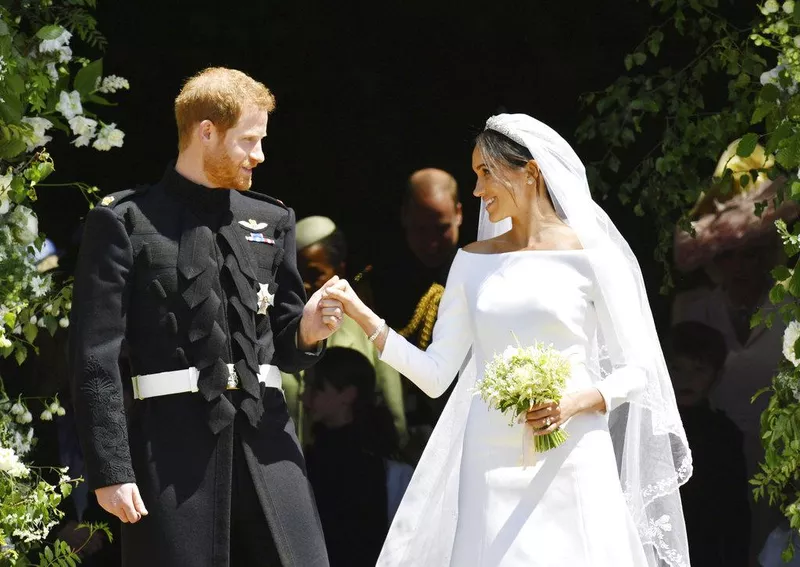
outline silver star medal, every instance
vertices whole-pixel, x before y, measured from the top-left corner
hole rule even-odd
[[[257,313],[260,315],[266,315],[269,307],[274,305],[275,295],[269,292],[268,288],[268,284],[263,284],[259,283],[259,290],[257,295],[258,301],[258,309]]]

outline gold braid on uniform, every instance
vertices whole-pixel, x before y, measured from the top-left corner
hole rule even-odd
[[[432,337],[432,332],[438,311],[439,304],[444,291],[444,287],[438,283],[434,283],[422,297],[416,307],[413,315],[409,323],[397,333],[404,337],[408,338],[418,333],[418,344],[419,348],[424,349],[429,345]]]

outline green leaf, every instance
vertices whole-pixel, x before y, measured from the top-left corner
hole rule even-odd
[[[638,53],[633,54],[633,59],[636,65],[640,66],[644,64],[645,63],[647,59],[647,55],[645,53],[641,52],[636,52]]]
[[[9,30],[8,26],[4,21],[0,20],[0,36],[6,36],[9,34]]]
[[[96,89],[97,80],[102,76],[102,68],[103,64],[102,59],[98,59],[79,70],[75,76],[73,86],[84,98]]]
[[[117,104],[110,101],[98,95],[94,94],[89,94],[87,98],[88,101],[99,105],[106,106],[117,106]]]
[[[792,276],[792,274],[788,267],[783,265],[781,265],[772,269],[771,274],[774,279],[778,282],[782,282]]]
[[[49,25],[43,27],[35,34],[38,39],[43,40],[54,40],[61,36],[64,31],[64,27],[57,25]]]
[[[25,86],[24,79],[20,75],[12,73],[8,73],[4,78],[6,83],[16,95],[22,95],[25,90]]]
[[[38,332],[38,327],[34,324],[29,323],[24,326],[23,331],[24,336],[29,343],[33,343],[37,336]]]
[[[17,364],[21,366],[25,361],[27,357],[27,349],[23,346],[19,346],[15,352],[15,357]]]
[[[633,67],[634,63],[633,60],[633,56],[629,54],[625,56],[624,60],[624,64],[627,71],[630,71]]]
[[[777,150],[781,142],[790,136],[793,132],[793,128],[791,123],[787,121],[782,123],[768,138],[766,149],[767,153],[774,154]]]
[[[619,170],[621,164],[619,159],[615,154],[610,154],[607,162],[607,166],[612,172],[617,173]]]
[[[755,149],[758,142],[758,135],[754,133],[749,133],[742,137],[737,146],[737,155],[740,157],[748,157],[752,154]]]
[[[776,105],[772,104],[759,104],[754,111],[749,124],[756,124],[762,121],[771,113],[776,109]]]
[[[743,188],[748,186],[751,180],[751,179],[750,175],[746,173],[747,174],[742,174],[739,179],[739,183]]]
[[[793,12],[793,19],[795,23],[799,23],[800,25],[800,2],[795,2],[795,6]]]
[[[787,290],[792,296],[796,297],[800,297],[800,270],[798,270],[796,266],[787,286]]]
[[[765,102],[769,102],[774,103],[779,99],[780,95],[780,91],[776,85],[772,83],[766,83],[762,88],[759,94],[759,99]]]
[[[45,556],[48,561],[52,562],[54,558],[54,555],[52,549],[48,546],[49,547],[45,547],[44,552]]]
[[[777,284],[770,290],[769,294],[769,298],[772,304],[777,304],[781,303],[784,299],[786,294],[786,290],[782,284]]]
[[[782,144],[776,155],[776,159],[780,165],[787,169],[792,170],[796,169],[800,163],[800,134],[795,134],[785,140]]]

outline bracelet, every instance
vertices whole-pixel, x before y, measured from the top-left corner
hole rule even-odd
[[[374,342],[384,329],[386,327],[386,323],[384,319],[383,320],[382,318],[380,323],[374,332],[368,338],[369,342]]]

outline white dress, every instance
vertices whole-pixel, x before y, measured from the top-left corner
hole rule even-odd
[[[605,414],[586,413],[573,417],[564,427],[570,436],[563,446],[540,455],[533,466],[521,467],[523,425],[509,426],[509,417],[489,408],[477,395],[469,401],[461,462],[457,520],[450,564],[455,567],[644,567],[648,563],[624,498]],[[588,253],[582,250],[552,251],[523,251],[487,255],[458,251],[440,306],[432,343],[424,353],[391,331],[381,358],[418,384],[430,396],[442,395],[472,346],[479,379],[487,361],[518,339],[523,346],[538,341],[553,345],[573,361],[573,372],[567,391],[596,386],[612,410],[644,387],[644,377],[621,364],[604,380],[595,382],[585,368],[589,346],[599,324],[602,330],[612,308],[596,296]],[[606,340],[613,351],[613,342],[606,331]]]

